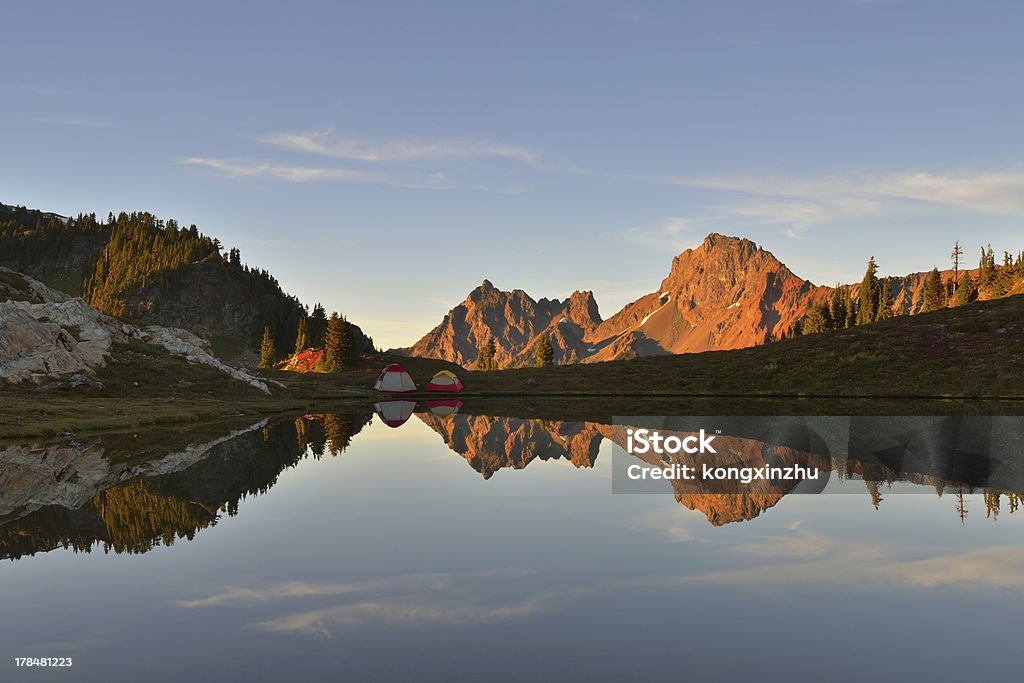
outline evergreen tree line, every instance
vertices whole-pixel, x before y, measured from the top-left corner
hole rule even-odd
[[[987,298],[996,298],[1006,295],[1024,278],[1024,252],[1019,252],[1015,258],[1010,252],[1004,252],[1001,266],[997,264],[991,245],[981,249],[977,279],[973,278],[968,270],[959,270],[959,257],[962,252],[958,243],[953,252],[954,276],[943,281],[942,273],[935,266],[925,277],[923,291],[922,312],[934,311],[951,306],[959,306],[974,300],[983,294]],[[877,278],[877,266],[873,257],[869,261],[865,274],[854,295],[852,288],[837,284],[830,297],[814,306],[798,325],[800,334],[812,334],[843,329],[893,317],[893,278]]]
[[[799,331],[803,334],[811,334],[848,328],[857,325],[867,324],[892,317],[892,283],[889,277],[880,280],[877,276],[877,264],[872,256],[854,298],[850,288],[837,284],[829,298],[815,305],[799,325]]]
[[[474,370],[487,371],[500,370],[496,357],[496,345],[493,338],[490,337],[478,347],[478,356],[474,366]],[[547,334],[541,334],[533,345],[534,365],[540,367],[550,366],[554,364],[554,351]]]
[[[20,272],[33,271],[36,265],[44,262],[70,264],[80,259],[77,253],[83,248],[83,244],[99,244],[107,229],[105,225],[97,220],[95,214],[87,214],[65,219],[53,214],[46,214],[23,207],[1,206],[0,211],[0,263]],[[87,256],[95,258],[96,248],[86,248],[90,251]]]
[[[324,347],[328,321],[324,308],[318,304],[310,312],[297,298],[283,293],[278,281],[268,271],[244,265],[239,249],[233,248],[224,253],[220,240],[203,235],[194,224],[184,228],[173,220],[162,220],[147,212],[109,214],[105,222],[98,220],[95,214],[85,214],[67,219],[22,207],[0,206],[0,263],[19,271],[39,274],[40,267],[65,270],[77,263],[82,265],[81,272],[72,274],[71,293],[82,296],[89,304],[110,315],[125,317],[130,315],[126,302],[130,296],[147,287],[157,287],[168,296],[173,296],[194,267],[204,263],[226,268],[234,280],[242,283],[244,295],[257,304],[260,335],[249,342],[259,349],[262,363],[265,352],[272,351],[274,361],[279,360],[282,352],[293,348]],[[305,342],[298,335],[303,325],[305,329]]]
[[[338,372],[352,368],[359,357],[359,342],[355,337],[352,326],[343,315],[333,312],[328,319],[321,304],[316,304],[311,315],[299,317],[294,337],[293,354],[298,354],[310,348],[323,348],[323,353],[317,369],[323,372]],[[280,358],[270,330],[268,326],[264,331],[260,347],[260,367],[266,368],[271,367]]]

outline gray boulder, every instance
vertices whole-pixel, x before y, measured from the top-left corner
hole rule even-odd
[[[94,368],[103,367],[114,343],[136,339],[157,345],[189,362],[208,366],[218,370],[265,393],[271,393],[265,383],[240,370],[230,367],[213,356],[208,342],[185,330],[155,326],[143,330],[101,313],[79,298],[72,298],[24,275],[0,267],[0,283],[4,288],[0,293],[7,301],[0,301],[0,382],[15,383],[26,381],[37,383],[70,375],[87,373]]]

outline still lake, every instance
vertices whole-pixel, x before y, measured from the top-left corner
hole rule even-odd
[[[1022,446],[993,439],[979,466],[948,440],[899,450],[898,464],[832,451],[827,489],[819,495],[786,494],[789,485],[744,496],[679,489],[633,495],[612,492],[617,427],[609,422],[561,422],[464,413],[432,415],[418,405],[416,414],[373,414],[369,409],[236,424],[0,446],[0,672],[1,680],[640,680],[661,677],[716,680],[965,680],[1019,670],[1019,626],[1024,607],[1024,510],[1020,510]],[[14,668],[15,657],[71,657],[71,668]],[[765,443],[725,432],[720,442],[753,443],[754,459],[766,457]],[[1020,418],[1015,422],[987,430],[1019,429]]]

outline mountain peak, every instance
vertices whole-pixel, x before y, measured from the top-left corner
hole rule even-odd
[[[757,245],[747,238],[726,235],[716,232],[712,232],[707,235],[704,240],[702,246],[709,248],[716,248],[727,247],[737,245],[751,245],[756,249]]]
[[[565,309],[569,319],[585,328],[596,326],[602,322],[597,303],[591,290],[582,291],[577,290],[567,299]]]
[[[489,281],[490,280],[485,278],[482,282],[479,288],[482,289],[494,289],[494,288],[493,284]]]

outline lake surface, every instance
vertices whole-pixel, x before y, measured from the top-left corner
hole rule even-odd
[[[772,481],[745,495],[660,483],[648,494],[612,493],[613,483],[625,426],[610,420],[566,422],[427,410],[419,403],[414,414],[398,406],[239,424],[65,440],[54,444],[0,444],[0,584],[3,594],[0,657],[2,680],[632,680],[662,677],[703,680],[965,680],[1019,670],[1019,626],[1024,607],[1023,453],[1012,437],[1022,418],[1001,418],[1003,422],[810,423],[823,440],[794,445],[792,424],[765,442],[764,423],[727,423],[717,442],[736,458],[758,461],[796,457],[819,464],[828,475],[825,490],[815,496],[793,491],[793,483]],[[71,657],[71,669],[14,668],[14,657]],[[830,438],[877,441],[859,452],[837,448]],[[900,435],[906,445],[894,450],[879,434]]]

